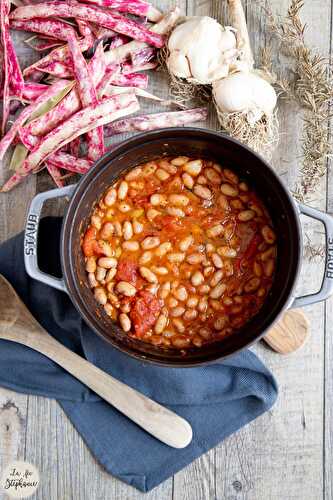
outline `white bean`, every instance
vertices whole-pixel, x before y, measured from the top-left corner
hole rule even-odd
[[[238,220],[244,222],[252,220],[255,216],[256,215],[254,211],[252,210],[244,210],[238,213]]]
[[[191,278],[191,282],[193,286],[197,286],[201,285],[204,281],[204,277],[202,273],[200,271],[196,271],[192,276]]]
[[[116,288],[117,292],[120,294],[130,297],[134,296],[136,293],[136,288],[131,284],[125,281],[121,281],[117,283]]]
[[[206,266],[203,272],[204,276],[206,277],[210,276],[214,271],[216,269],[212,266],[208,266],[207,268]]]
[[[182,179],[185,187],[189,188],[187,189],[192,189],[194,184],[194,180],[192,176],[189,174],[185,172],[182,176]]]
[[[181,253],[179,252],[177,253],[171,253],[167,255],[167,260],[168,258],[169,262],[176,263],[182,262],[185,258],[185,253]]]
[[[150,236],[151,237],[146,237],[141,243],[142,248],[145,250],[155,248],[160,245],[160,240],[158,237],[154,237]]]
[[[212,227],[207,230],[207,236],[210,238],[216,238],[214,237],[221,235],[224,231],[224,227],[220,224],[218,224]]]
[[[94,289],[94,295],[96,300],[99,304],[104,305],[107,303],[107,296],[105,291],[104,288],[98,287]]]
[[[176,194],[171,194],[169,197],[169,202],[174,205],[177,206],[184,207],[188,205],[189,201],[188,197],[184,195]]]
[[[223,271],[219,270],[215,272],[211,280],[210,279],[210,284],[213,288],[214,287],[220,282],[223,277]]]
[[[192,244],[193,243],[193,239],[192,235],[189,235],[181,240],[179,244],[179,247],[182,252],[186,252]]]
[[[227,183],[223,183],[220,188],[222,193],[227,196],[234,197],[235,197],[238,195],[238,191],[237,187],[233,186],[232,185]]]
[[[122,328],[125,332],[129,332],[131,328],[131,323],[130,319],[127,314],[123,313],[122,312],[119,316],[119,322]]]
[[[135,219],[132,223],[134,233],[137,234],[143,233],[142,232],[144,227],[143,224],[142,224],[136,220]]]
[[[227,287],[225,284],[221,283],[220,283],[213,288],[210,293],[210,298],[216,299],[222,296],[225,291]]]
[[[165,242],[161,244],[160,244],[158,248],[155,251],[156,256],[161,257],[165,255],[170,249],[171,251],[172,245],[170,242]]]
[[[200,185],[195,185],[193,190],[196,195],[203,199],[209,199],[212,197],[212,193],[210,189],[204,186]]]
[[[88,276],[88,281],[90,288],[96,288],[94,287],[98,286],[98,281],[97,283],[96,277],[94,273],[89,273]]]
[[[276,236],[273,230],[267,225],[263,227],[261,231],[263,237],[266,243],[271,244],[273,244],[276,240]]]
[[[105,240],[106,240],[110,239],[114,232],[114,225],[110,222],[106,222],[103,226],[100,233],[100,237]]]
[[[106,303],[104,306],[104,310],[105,312],[108,316],[112,316],[114,312],[114,308],[110,303]]]
[[[159,284],[158,283],[147,285],[145,289],[154,295],[156,295],[157,292],[159,288]]]
[[[112,268],[108,270],[105,278],[105,282],[107,283],[111,282],[113,278],[114,278],[117,273],[117,269],[116,268]]]
[[[233,258],[236,257],[237,253],[236,250],[230,247],[226,246],[222,246],[217,249],[217,252],[220,256],[225,257]]]
[[[100,230],[102,226],[102,222],[101,218],[97,215],[93,215],[91,218],[91,222],[94,227],[98,230]]]
[[[204,259],[204,254],[194,253],[187,256],[186,261],[190,264],[197,264],[201,263]]]
[[[207,179],[213,184],[219,185],[221,182],[221,176],[217,173],[215,169],[211,168],[206,168],[204,171],[204,173]]]
[[[151,162],[146,163],[146,165],[144,166],[142,174],[143,174],[143,177],[148,177],[153,174],[156,170],[157,169],[157,165],[155,162],[151,161]]]
[[[117,222],[114,222],[114,227],[116,236],[121,237],[122,235],[122,227],[120,222],[119,221],[115,221]]]
[[[178,169],[177,168],[176,166],[171,164],[169,161],[165,160],[160,160],[159,162],[159,166],[163,169],[167,171],[169,174],[174,175],[176,174]]]
[[[95,276],[96,276],[97,281],[101,282],[104,281],[104,280],[106,276],[106,272],[107,272],[105,268],[101,267],[98,266],[96,270]]]
[[[98,260],[98,266],[102,267],[103,268],[108,269],[117,267],[118,263],[116,258],[112,257],[100,257]]]
[[[201,329],[200,327],[198,334],[206,340],[208,340],[209,339],[211,335],[211,331],[210,329],[206,327],[202,327]]]
[[[183,320],[189,321],[193,320],[198,316],[198,312],[194,309],[190,309],[185,312],[183,318],[185,319]]]
[[[163,181],[167,180],[170,176],[166,171],[160,168],[158,168],[155,173],[156,177],[161,181]]]
[[[136,179],[140,177],[142,173],[142,169],[141,167],[137,167],[133,169],[126,175],[125,179],[128,181],[131,181]]]
[[[235,184],[238,184],[238,176],[231,170],[227,168],[226,168],[224,169],[223,170],[223,174],[227,180],[228,179],[231,182]]]
[[[159,297],[163,299],[164,299],[169,295],[171,288],[171,284],[170,282],[166,282],[162,284],[159,291]]]
[[[217,318],[214,323],[214,329],[218,330],[218,331],[223,329],[225,327],[227,319],[223,317],[219,317],[221,318]]]
[[[193,176],[196,176],[200,174],[202,167],[202,161],[200,160],[193,160],[188,162],[183,166],[184,171]]]
[[[209,293],[210,289],[210,286],[207,284],[203,284],[198,287],[198,293],[202,294],[200,295],[204,295],[208,293]]]
[[[138,251],[140,247],[139,243],[136,241],[125,241],[124,243],[123,241],[122,247],[124,250],[131,251]]]
[[[108,257],[112,257],[113,253],[113,252],[112,248],[110,244],[103,240],[99,240],[98,243],[98,245],[104,255]]]
[[[160,314],[155,324],[154,329],[155,333],[157,334],[161,334],[167,325],[168,319],[166,315],[162,314]]]
[[[126,181],[122,181],[119,186],[118,191],[118,198],[119,200],[123,200],[126,198],[128,190],[128,184]]]
[[[221,258],[217,253],[213,253],[211,258],[212,258],[213,263],[216,268],[221,269],[223,268],[224,264],[223,265],[223,260]]]
[[[162,214],[161,213],[161,212],[153,208],[149,208],[146,213],[146,215],[149,221],[151,221],[156,217]]]
[[[153,255],[151,251],[145,251],[141,256],[139,260],[139,264],[142,265],[146,264],[151,261]]]
[[[123,224],[123,236],[125,240],[130,240],[133,236],[133,230],[131,222],[127,221],[126,220]]]
[[[195,308],[197,305],[199,301],[199,298],[195,296],[190,296],[192,297],[189,297],[186,303],[186,306],[189,308]]]
[[[167,207],[166,210],[168,214],[177,217],[185,217],[185,213],[181,208],[175,207]]]
[[[176,166],[183,166],[187,161],[188,163],[189,158],[185,156],[179,156],[181,157],[177,157],[172,160],[171,159],[171,164],[172,164]]]
[[[112,188],[108,190],[104,199],[104,202],[108,207],[114,205],[115,202],[117,198],[117,193],[116,189]]]
[[[202,297],[199,301],[198,306],[197,306],[199,311],[201,312],[205,312],[206,311],[208,306],[208,302],[206,297]]]
[[[196,182],[201,185],[204,185],[208,183],[207,178],[203,175],[199,175]]]
[[[166,267],[162,266],[154,266],[151,268],[153,272],[159,275],[164,275],[168,274],[169,270]]]
[[[170,310],[170,315],[173,317],[179,317],[183,315],[185,311],[185,308],[181,306],[179,306]]]
[[[178,300],[176,298],[172,297],[171,296],[168,300],[168,306],[172,308],[177,307],[178,305]]]
[[[157,283],[158,281],[158,279],[156,275],[149,269],[147,267],[141,266],[139,269],[141,276],[145,279],[150,283]]]
[[[176,328],[179,331],[177,332],[183,333],[185,331],[185,327],[181,319],[179,318],[175,318],[174,320],[173,318],[173,323]]]
[[[86,263],[85,268],[88,273],[94,273],[96,270],[96,261],[95,257],[88,257]]]
[[[157,194],[152,194],[150,198],[150,203],[154,206],[160,206],[158,205],[165,206],[167,203],[167,199],[165,195]]]
[[[178,300],[183,301],[187,300],[188,294],[186,288],[183,286],[181,286],[174,290],[173,294]]]

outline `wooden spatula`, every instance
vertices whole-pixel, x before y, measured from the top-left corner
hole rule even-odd
[[[264,337],[263,340],[275,351],[281,354],[288,354],[297,350],[305,343],[309,333],[309,322],[303,311],[299,309],[293,309],[284,313],[282,317],[270,330]]]
[[[68,349],[47,333],[31,314],[6,279],[0,274],[0,339],[12,341],[25,345],[43,354],[58,364],[109,403],[153,436],[169,446],[176,448],[184,448],[192,441],[192,430],[190,425],[187,421],[176,414],[109,375]]]

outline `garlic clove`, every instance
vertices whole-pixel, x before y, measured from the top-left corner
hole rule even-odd
[[[188,61],[186,57],[183,53],[178,50],[173,50],[170,54],[167,61],[167,66],[170,73],[179,78],[191,78],[191,72],[189,66]]]
[[[168,41],[169,57],[167,63],[170,72],[176,76],[184,78],[196,83],[207,84],[211,83],[215,80],[225,77],[229,71],[229,65],[236,60],[238,53],[236,46],[236,37],[234,31],[231,27],[223,28],[215,19],[206,16],[191,18],[180,25],[173,31]]]
[[[263,114],[271,115],[276,105],[277,97],[274,88],[265,80],[253,72],[240,71],[229,75],[227,77],[213,83],[213,94],[217,105],[220,111],[228,113],[239,112],[247,113],[250,122],[254,123],[260,119]]]

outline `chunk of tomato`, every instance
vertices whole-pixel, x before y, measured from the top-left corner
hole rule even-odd
[[[141,337],[148,331],[149,331],[156,321],[158,317],[161,307],[160,301],[152,294],[150,292],[142,290],[136,295],[135,300],[130,313],[130,317],[133,325],[135,333],[137,337]]]
[[[138,276],[137,273],[137,267],[138,267],[137,263],[131,260],[127,259],[120,259],[118,263],[116,278],[120,281],[125,281],[130,283],[134,285],[136,285]]]
[[[90,257],[94,256],[103,255],[103,253],[97,242],[97,230],[94,226],[89,226],[84,236],[82,244],[82,248],[83,252],[86,257]]]

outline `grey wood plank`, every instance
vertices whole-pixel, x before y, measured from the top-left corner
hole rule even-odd
[[[276,376],[280,389],[279,399],[273,409],[243,429],[216,449],[216,498],[231,498],[248,500],[285,498],[299,500],[305,498],[313,500],[321,498],[323,485],[323,462],[322,458],[323,434],[323,397],[324,329],[325,325],[323,320],[324,304],[307,307],[306,312],[313,326],[311,337],[302,350],[286,358],[272,353],[262,345],[256,345],[255,350]],[[273,164],[287,185],[292,187],[298,174],[298,165],[300,154],[301,119],[297,114],[297,109],[288,105],[281,105],[280,121],[282,134],[279,147],[273,158]],[[304,3],[304,18],[308,23],[309,29],[308,38],[310,44],[325,52],[328,48],[329,18],[331,1]],[[249,29],[255,53],[264,38],[262,31],[265,22],[264,15],[258,23],[259,5],[248,1],[247,9]],[[317,265],[304,262],[304,268],[300,281],[299,292],[311,292],[319,284],[321,271]],[[315,244],[322,241],[322,228],[311,221],[306,220],[305,231],[311,234],[311,239]],[[325,210],[325,181],[323,178],[312,204]],[[273,8],[281,13],[286,9],[288,1],[272,1]]]
[[[28,396],[10,391],[0,387],[0,471],[12,461],[24,456],[26,432],[26,418],[27,412]],[[0,193],[0,242],[4,241],[17,233],[23,229],[27,207],[35,192],[35,178],[31,178],[14,192],[6,194]],[[28,53],[32,52],[26,49],[21,42],[24,38],[23,33],[15,33],[13,38],[16,45],[22,47],[18,54],[21,62],[31,63],[34,56]],[[0,186],[4,183],[10,175],[8,168],[11,152],[8,152],[3,161],[0,161]],[[4,494],[0,492],[0,500],[4,499]]]

